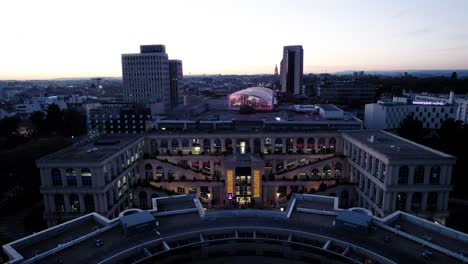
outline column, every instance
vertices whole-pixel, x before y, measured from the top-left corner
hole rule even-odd
[[[383,207],[384,211],[391,211],[391,204],[392,196],[390,192],[384,192],[383,198],[384,196],[383,203]]]
[[[437,199],[437,211],[439,211],[443,210],[444,206],[444,202],[443,204],[445,197],[445,193],[443,192],[438,192]]]
[[[200,153],[204,152],[205,148],[204,150],[204,140],[205,139],[201,138],[199,140],[200,149]]]
[[[429,184],[430,172],[430,166],[424,166],[424,180],[423,182],[425,185]]]
[[[80,206],[80,212],[83,213],[85,212],[85,204],[83,194],[78,194]]]
[[[292,149],[293,153],[297,153],[297,138],[292,138],[293,140],[293,148]]]
[[[193,148],[193,138],[189,138],[189,152],[192,152]]]
[[[214,146],[214,140],[216,139],[210,139],[210,152],[212,155],[215,151]]]
[[[219,139],[221,140],[221,151],[224,152],[226,151],[225,144],[225,140],[227,139],[224,138]]]
[[[407,192],[406,195],[406,203],[405,207],[406,211],[409,211],[407,212],[411,211],[412,198],[413,192]]]
[[[70,194],[64,194],[64,201],[65,207],[64,205],[65,211],[66,212],[71,212],[70,202],[69,195]]]
[[[214,173],[214,161],[210,159],[209,161],[210,165],[210,173],[213,177]]]
[[[182,143],[182,139],[179,138],[177,139],[178,143],[178,151],[182,151],[183,150]]]
[[[254,153],[254,140],[255,139],[251,138],[249,140],[250,153],[254,154],[252,153]]]
[[[415,166],[409,166],[409,170],[408,183],[410,185],[414,184],[414,178]]]
[[[265,144],[265,138],[260,138],[260,144],[261,142],[260,147],[260,153],[264,154]]]
[[[237,152],[237,139],[233,138],[232,141],[233,154],[236,154]]]
[[[421,208],[423,211],[427,210],[427,204],[428,194],[427,192],[423,192],[422,195]]]
[[[286,153],[286,141],[287,139],[286,138],[282,138],[282,153]]]
[[[444,192],[444,198],[442,202],[442,209],[443,211],[447,211],[448,209],[449,196],[449,192]]]

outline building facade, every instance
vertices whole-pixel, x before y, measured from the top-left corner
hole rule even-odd
[[[144,133],[147,128],[147,122],[151,120],[151,110],[143,104],[131,103],[102,103],[99,107],[89,110],[87,114],[88,130],[88,136],[95,137],[101,134],[109,133],[110,134],[120,133],[125,134]]]
[[[448,215],[448,204],[449,194],[452,189],[451,182],[452,168],[455,163],[454,157],[386,132],[364,131],[355,132],[349,131],[343,133],[344,146],[343,153],[348,159],[350,181],[356,183],[357,201],[357,206],[366,208],[376,215],[384,216],[397,210],[409,212],[424,218],[433,220],[443,224]]]
[[[314,86],[316,95],[330,103],[340,104],[355,105],[360,105],[368,103],[375,102],[376,94],[376,87],[368,83],[359,81],[328,81],[324,82],[319,82]]]
[[[302,95],[304,94],[303,83],[303,48],[299,45],[294,46],[284,46],[283,51],[283,57],[280,64],[281,92],[286,93]]]
[[[180,100],[180,94],[178,90],[181,86],[182,76],[182,62],[179,60],[169,60],[164,45],[140,45],[140,53],[134,54],[122,54],[122,69],[124,98],[126,102],[141,103],[154,103],[159,105],[158,112],[166,112],[171,110]]]
[[[111,217],[132,206],[148,208],[151,202],[150,198],[161,193],[196,194],[207,208],[237,208],[241,207],[268,208],[284,207],[293,193],[311,193],[329,188],[329,194],[337,196],[348,206],[358,205],[379,216],[385,216],[397,210],[406,211],[444,223],[447,214],[448,195],[451,189],[451,172],[455,158],[385,132],[375,131],[260,132],[254,133],[235,131],[214,131],[207,133],[187,130],[149,133],[129,139],[129,135],[107,135],[92,142],[57,153],[38,161],[43,185],[41,189],[46,207],[45,217],[50,225],[94,208],[101,214]]]
[[[98,139],[67,148],[37,161],[41,176],[41,187],[45,208],[44,217],[48,226],[52,226],[91,212],[97,212],[107,217],[115,217],[133,203],[132,191],[138,178],[138,165],[143,155],[144,140],[142,136],[136,135],[122,135],[108,135],[104,138]]]
[[[169,94],[170,100],[170,109],[173,109],[183,102],[183,96],[181,91],[182,87],[181,86],[183,78],[182,60],[169,60],[169,68],[170,88]]]
[[[443,122],[448,119],[455,119],[457,114],[455,106],[432,102],[422,102],[412,103],[396,101],[395,100],[391,102],[383,101],[365,105],[365,115],[364,126],[370,129],[392,129],[399,128],[402,122],[406,117],[410,116],[417,120],[421,121],[424,128],[429,128],[436,129],[440,128]]]
[[[428,102],[441,103],[447,105],[452,105],[456,108],[456,112],[455,119],[461,121],[466,124],[468,121],[468,96],[464,95],[456,95],[453,91],[448,94],[436,94],[420,93],[416,94],[410,93],[403,94],[411,98],[415,101],[420,102]]]

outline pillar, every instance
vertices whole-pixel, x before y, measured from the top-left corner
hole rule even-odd
[[[407,192],[406,195],[406,202],[405,207],[406,211],[409,211],[407,212],[411,211],[411,207],[412,201],[413,192]]]

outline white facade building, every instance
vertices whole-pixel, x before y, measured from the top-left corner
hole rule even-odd
[[[451,91],[449,95],[443,94],[429,94],[425,93],[415,94],[404,94],[410,97],[415,101],[420,102],[434,102],[452,105],[456,108],[456,114],[454,118],[456,120],[462,121],[464,123],[468,123],[468,96],[464,95],[456,95]]]
[[[392,102],[386,101],[379,101],[378,103],[366,104],[365,107],[365,115],[364,126],[370,129],[392,129],[399,128],[403,120],[408,116],[412,116],[413,118],[422,122],[424,128],[439,129],[444,121],[451,118],[456,119],[457,115],[456,110],[456,106],[435,102],[416,102],[410,103],[406,102],[402,102],[401,98],[394,98]]]

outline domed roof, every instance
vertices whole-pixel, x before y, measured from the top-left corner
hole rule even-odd
[[[272,101],[273,99],[274,92],[271,89],[263,87],[251,87],[236,92],[230,95],[230,96],[235,95],[248,95],[257,97],[263,99],[263,100]]]

